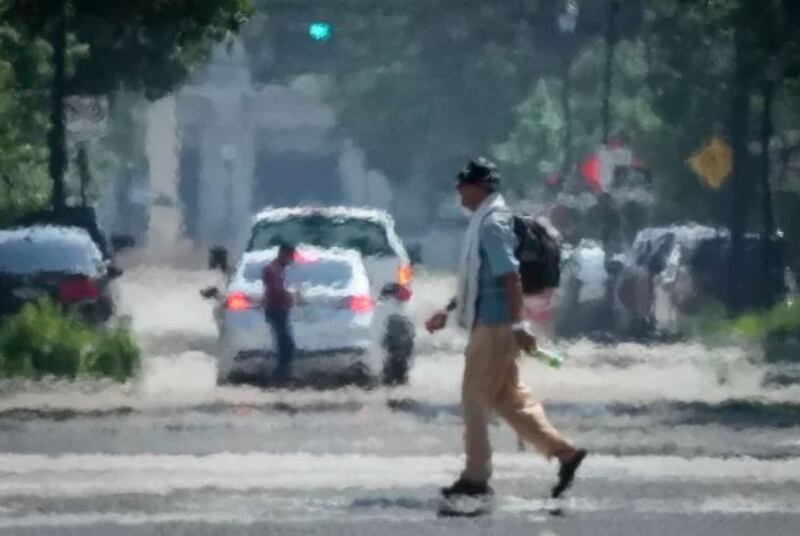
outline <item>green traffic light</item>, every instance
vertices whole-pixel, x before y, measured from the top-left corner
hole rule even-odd
[[[332,28],[330,24],[323,22],[315,22],[309,25],[309,36],[316,41],[326,41],[330,39],[332,35]]]

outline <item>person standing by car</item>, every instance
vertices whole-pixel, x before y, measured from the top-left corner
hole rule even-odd
[[[286,286],[285,271],[294,261],[295,249],[293,245],[283,243],[279,246],[277,257],[264,268],[262,278],[264,289],[264,304],[266,321],[270,325],[275,341],[278,363],[274,376],[277,381],[287,381],[291,375],[291,368],[295,352],[295,344],[290,321],[290,311],[294,304],[294,297]]]
[[[457,177],[457,188],[463,206],[473,213],[464,239],[459,275],[458,295],[445,310],[436,313],[425,324],[430,333],[444,329],[450,311],[456,311],[459,325],[470,331],[462,387],[462,410],[465,427],[466,466],[457,482],[441,491],[446,496],[483,496],[493,493],[488,484],[492,471],[488,426],[492,411],[497,411],[514,429],[520,438],[532,444],[547,457],[556,457],[560,462],[558,481],[551,494],[554,498],[560,496],[572,482],[576,471],[586,455],[586,450],[576,448],[560,435],[548,420],[541,404],[529,398],[529,391],[520,380],[517,359],[520,350],[533,351],[536,347],[536,340],[523,320],[523,296],[518,261],[515,255],[517,239],[513,229],[513,216],[498,191],[500,176],[495,165],[485,158],[472,160]]]

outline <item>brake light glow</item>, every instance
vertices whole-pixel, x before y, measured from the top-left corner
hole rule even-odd
[[[413,267],[409,264],[402,264],[398,270],[397,279],[398,284],[403,287],[410,287],[413,276]]]
[[[243,311],[251,308],[251,304],[249,299],[246,294],[239,292],[234,292],[227,295],[225,306],[227,310],[235,312]]]
[[[81,276],[64,281],[60,286],[58,293],[61,301],[71,303],[87,300],[93,300],[99,297],[99,290],[95,282],[91,279],[85,276]]]
[[[307,253],[304,254],[296,250],[293,256],[293,261],[298,264],[307,264],[316,262],[320,259],[318,257]]]
[[[363,313],[368,312],[372,310],[374,306],[374,302],[369,296],[361,295],[356,296],[351,296],[349,300],[349,306],[352,311],[358,313]]]
[[[406,286],[399,285],[396,290],[395,295],[396,299],[400,301],[405,302],[410,300],[412,295],[412,291]]]

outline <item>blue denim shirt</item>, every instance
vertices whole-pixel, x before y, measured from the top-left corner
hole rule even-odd
[[[486,217],[479,230],[479,247],[480,265],[478,281],[478,294],[476,308],[476,323],[491,325],[506,324],[512,322],[508,310],[509,305],[503,277],[507,274],[518,270],[519,264],[514,252],[518,244],[516,236],[513,230],[513,221],[511,212],[506,210],[494,210]]]

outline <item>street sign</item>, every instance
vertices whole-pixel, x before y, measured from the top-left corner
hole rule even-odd
[[[66,125],[67,131],[78,141],[87,141],[102,134],[106,126],[109,108],[108,100],[104,97],[82,96],[69,96],[65,99]]]
[[[689,159],[689,163],[692,168],[698,175],[704,184],[713,189],[717,190],[721,187],[731,174],[733,169],[733,152],[727,143],[718,137],[713,137],[707,145]]]

